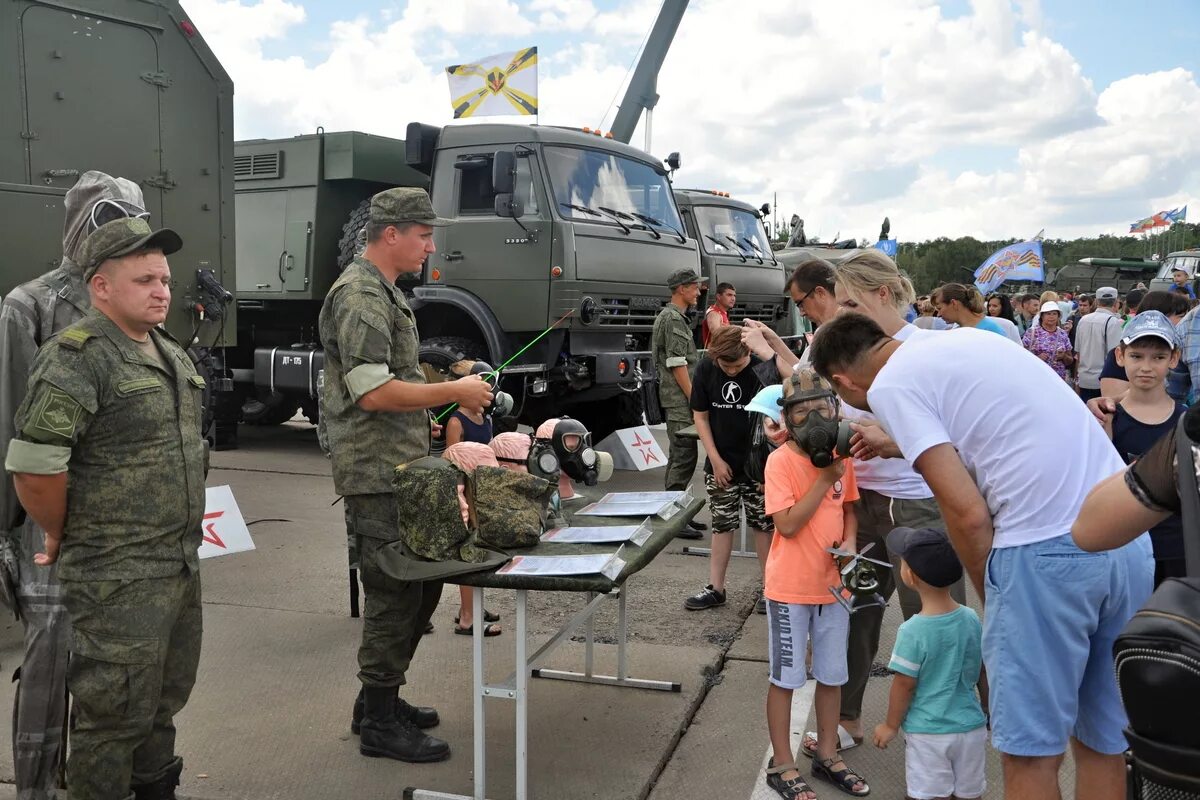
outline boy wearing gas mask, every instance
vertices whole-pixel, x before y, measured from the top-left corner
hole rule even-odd
[[[809,367],[784,380],[783,421],[790,434],[789,440],[769,455],[765,470],[765,509],[776,525],[766,566],[764,594],[767,599],[770,648],[770,683],[767,702],[767,723],[774,753],[767,771],[767,784],[787,800],[809,797],[813,791],[803,780],[790,747],[792,693],[806,682],[805,647],[811,638],[813,677],[818,681],[814,702],[819,740],[812,768],[813,777],[832,783],[846,793],[862,797],[870,791],[865,779],[849,769],[838,754],[840,687],[849,679],[846,660],[849,614],[836,600],[829,587],[841,586],[837,563],[826,550],[833,547],[856,551],[857,522],[852,503],[859,498],[851,460],[837,455],[839,401],[832,388]]]

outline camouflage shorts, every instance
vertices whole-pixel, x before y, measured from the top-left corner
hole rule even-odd
[[[772,533],[774,529],[772,519],[765,514],[763,492],[759,486],[743,478],[724,488],[718,487],[712,474],[705,474],[705,480],[712,520],[712,531],[719,533],[732,532],[740,529],[740,512],[744,507],[748,528]]]

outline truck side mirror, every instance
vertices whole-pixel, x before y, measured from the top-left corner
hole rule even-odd
[[[665,160],[665,162],[672,172],[676,171],[681,168],[682,161],[679,152],[671,152]]]
[[[511,192],[499,193],[495,196],[494,205],[494,211],[497,216],[516,219],[524,215],[523,203],[518,199],[516,199]]]
[[[514,151],[495,151],[493,162],[493,171],[492,182],[495,192],[499,195],[512,194],[515,188],[516,158]]]
[[[771,212],[771,207],[769,203],[765,203],[760,207],[760,211],[763,217],[769,217]]]

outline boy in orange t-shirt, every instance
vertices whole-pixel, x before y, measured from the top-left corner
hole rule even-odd
[[[813,765],[812,776],[831,782],[849,794],[861,796],[870,792],[865,780],[848,768],[838,755],[840,688],[847,680],[847,644],[850,615],[829,590],[842,584],[836,560],[826,549],[834,546],[855,552],[857,523],[852,504],[859,496],[850,459],[835,458],[827,467],[817,468],[799,441],[814,441],[804,430],[838,418],[838,399],[827,383],[808,368],[785,381],[784,421],[793,436],[767,458],[765,473],[765,511],[774,520],[775,530],[766,565],[764,594],[767,599],[770,646],[770,682],[767,701],[767,722],[774,753],[767,774],[767,783],[786,800],[807,800],[815,796],[795,765],[789,739],[792,693],[806,682],[805,649],[810,637],[812,644],[812,673],[817,682],[814,701],[818,733],[817,753]]]

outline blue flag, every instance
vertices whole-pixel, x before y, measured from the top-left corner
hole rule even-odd
[[[1041,242],[1036,240],[1017,243],[1007,246],[993,253],[974,273],[976,287],[985,295],[993,291],[1007,280],[1023,280],[1035,282],[1044,282],[1044,263]]]
[[[894,260],[897,253],[898,242],[894,239],[881,239],[875,243],[874,248],[880,250]]]

